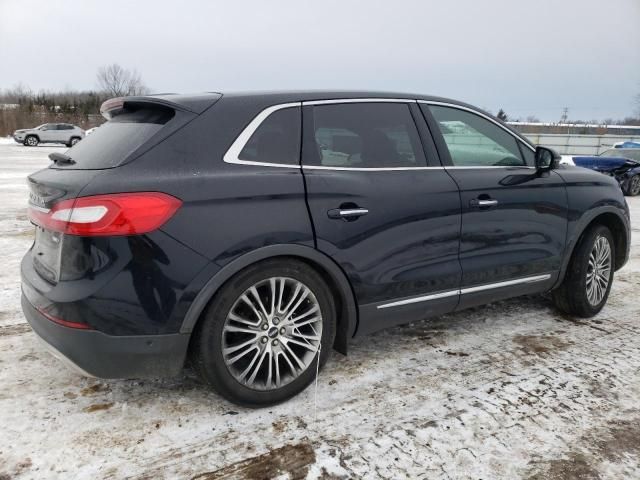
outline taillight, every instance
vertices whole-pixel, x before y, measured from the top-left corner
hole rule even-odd
[[[80,236],[110,236],[143,234],[155,230],[165,223],[176,211],[182,205],[182,201],[170,195],[158,192],[135,192],[92,196],[62,201],[55,204],[51,210],[44,210],[34,206],[29,206],[29,217],[31,221],[45,229]]]
[[[45,317],[51,321],[58,324],[69,328],[90,330],[92,329],[89,325],[85,323],[72,321],[68,321],[52,315],[47,312],[44,308],[37,308],[37,311],[41,313]]]

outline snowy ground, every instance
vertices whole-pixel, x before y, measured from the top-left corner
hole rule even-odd
[[[616,277],[609,304],[595,320],[583,321],[560,316],[545,298],[517,299],[382,332],[353,342],[348,358],[335,354],[319,377],[316,408],[313,387],[284,405],[264,410],[244,410],[226,402],[199,384],[190,372],[174,379],[135,381],[104,381],[82,378],[45,353],[19,311],[19,261],[33,239],[25,214],[27,173],[48,165],[47,154],[65,147],[28,148],[2,141],[0,145],[0,245],[4,266],[0,271],[0,478],[200,478],[410,478],[520,478],[551,479],[640,478],[640,232],[640,197],[629,199],[635,227],[630,262]]]

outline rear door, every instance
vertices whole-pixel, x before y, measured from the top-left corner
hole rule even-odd
[[[72,128],[70,125],[64,124],[57,124],[56,137],[56,141],[63,142],[67,143],[69,141],[70,135]]]
[[[453,310],[457,304],[461,271],[458,259],[460,216],[459,194],[455,183],[440,166],[430,136],[418,134],[427,130],[415,101],[397,100],[338,101],[303,102],[303,169],[307,190],[307,199],[316,235],[317,248],[331,257],[340,265],[350,279],[360,310],[359,334],[398,323],[402,323]]]
[[[420,104],[431,127],[447,171],[459,186],[462,210],[460,257],[462,276],[460,308],[484,303],[506,297],[543,291],[554,284],[560,269],[566,238],[568,207],[564,180],[553,171],[538,173],[534,167],[534,150],[506,128],[482,113],[466,107],[434,102]]]

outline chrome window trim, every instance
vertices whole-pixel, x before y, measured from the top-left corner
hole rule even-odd
[[[524,169],[528,169],[535,170],[535,167],[526,165],[499,166],[494,166],[488,165],[490,166],[446,166],[442,168],[450,170],[481,169],[519,169],[517,170]]]
[[[335,99],[319,100],[303,101],[302,106],[319,105],[337,104],[348,103],[416,103],[416,99],[408,99],[386,98],[351,98],[347,99]]]
[[[297,169],[340,171],[378,172],[393,171],[460,169],[535,169],[535,167],[525,165],[519,166],[431,166],[409,167],[374,167],[370,168],[311,165],[296,165],[245,160],[239,158],[240,153],[253,134],[266,119],[273,113],[282,109],[299,107],[311,105],[323,105],[353,103],[421,103],[452,107],[471,112],[487,119],[501,128],[518,140],[523,141],[520,137],[515,136],[512,132],[483,113],[464,106],[443,102],[408,99],[380,98],[351,98],[349,99],[340,99],[318,100],[278,104],[267,107],[257,114],[236,138],[223,157],[225,163],[241,165]],[[522,142],[529,147],[535,150],[528,142]]]
[[[516,135],[512,131],[489,116],[475,109],[460,105],[444,102],[424,100],[417,100],[418,103],[441,106],[449,107],[467,111],[482,117],[488,120],[492,123],[496,125],[505,131],[514,138],[527,146],[535,153],[535,147],[530,144],[528,140],[523,137]]]
[[[239,159],[239,155],[253,134],[266,119],[273,113],[279,110],[288,108],[301,107],[302,102],[292,102],[281,104],[273,105],[264,109],[256,115],[246,127],[242,131],[234,141],[223,157],[224,162],[234,164],[283,168],[288,168],[301,169],[300,165],[294,165],[243,160]]]
[[[345,171],[357,171],[370,172],[391,171],[436,170],[442,170],[445,168],[441,166],[410,167],[373,167],[369,168],[361,167],[342,167],[307,165],[303,165],[303,170],[322,170]]]
[[[352,167],[306,166],[244,160],[239,158],[240,153],[253,134],[266,119],[273,113],[281,109],[305,106],[310,105],[322,105],[348,103],[416,103],[415,99],[368,98],[353,98],[351,99],[340,99],[318,100],[299,102],[293,102],[282,104],[277,104],[266,108],[256,115],[253,119],[242,131],[234,141],[223,157],[225,163],[244,165],[282,168],[328,170],[363,171],[391,171],[414,170],[443,169],[441,166],[431,167],[427,166],[423,167],[394,167],[364,168]]]
[[[535,283],[550,279],[552,274],[540,274],[542,275],[529,276],[511,280],[469,287],[447,291],[416,297],[395,301],[377,306],[377,309],[382,309],[422,302],[458,295],[462,295],[482,291],[509,286],[531,283]]]

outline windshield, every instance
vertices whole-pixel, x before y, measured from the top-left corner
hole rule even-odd
[[[617,157],[626,158],[638,161],[640,161],[640,148],[624,149],[618,148],[613,149],[609,149],[600,154],[599,156],[606,157]]]
[[[72,169],[101,169],[115,167],[123,163],[126,159],[160,130],[174,115],[174,111],[170,109],[150,108],[143,108],[133,111],[127,111],[116,116],[101,126],[70,149],[66,153],[74,162]]]

